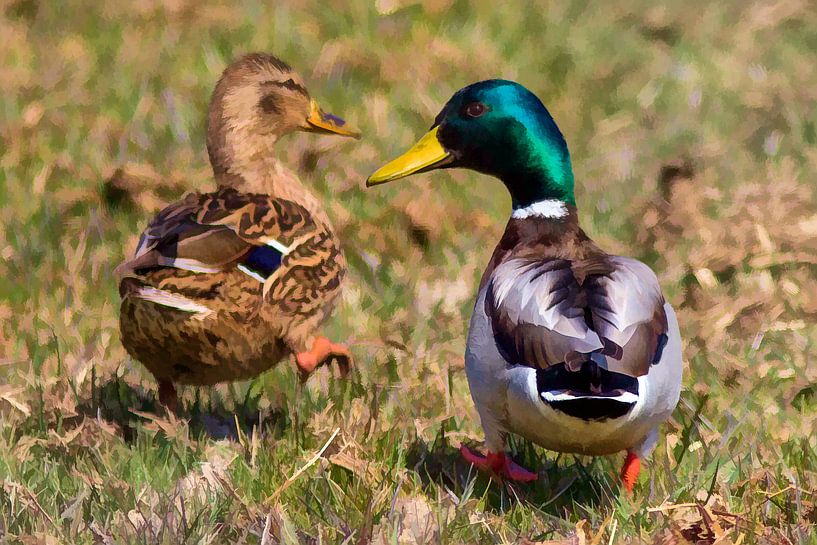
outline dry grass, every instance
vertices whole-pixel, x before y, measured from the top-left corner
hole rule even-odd
[[[817,170],[817,13],[805,0],[692,2],[662,8],[646,1],[592,3],[559,1],[501,8],[456,0],[329,2],[302,0],[234,6],[180,0],[115,3],[0,0],[0,478],[0,541],[31,543],[538,543],[566,539],[576,542],[816,543],[817,342],[817,215],[814,174]],[[456,457],[459,441],[481,438],[463,373],[464,332],[477,280],[508,214],[509,200],[498,183],[467,172],[436,173],[378,190],[363,190],[363,180],[379,163],[412,143],[452,92],[470,81],[496,76],[517,79],[537,92],[549,106],[571,144],[582,224],[605,248],[642,258],[655,268],[680,318],[688,363],[682,400],[632,499],[619,496],[614,473],[621,460],[560,457],[518,441],[520,460],[543,469],[535,485],[506,488],[474,474]],[[209,188],[210,176],[203,141],[203,114],[212,85],[225,64],[241,51],[272,50],[300,69],[317,97],[366,131],[361,143],[302,135],[282,143],[279,155],[325,197],[352,266],[342,303],[326,331],[352,344],[360,366],[346,383],[321,372],[301,390],[292,367],[284,364],[250,383],[184,391],[185,422],[155,417],[154,385],[143,369],[127,357],[118,340],[114,267],[134,246],[139,230],[158,207],[190,188]]]

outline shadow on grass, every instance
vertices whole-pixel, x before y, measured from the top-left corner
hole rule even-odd
[[[615,506],[619,492],[617,478],[612,474],[608,474],[594,458],[586,458],[588,465],[572,455],[557,454],[555,458],[545,458],[543,451],[522,440],[512,441],[510,447],[515,461],[538,473],[538,479],[531,483],[516,483],[504,482],[479,471],[461,457],[459,444],[452,444],[441,432],[430,445],[421,439],[416,439],[409,448],[407,467],[415,471],[430,494],[435,485],[443,485],[455,494],[462,501],[472,498],[484,500],[486,510],[503,513],[520,504],[546,515],[561,519],[585,511],[606,510]]]
[[[193,404],[186,404],[180,400],[177,417],[187,421],[192,435],[217,439],[239,440],[239,431],[245,436],[251,435],[253,429],[279,438],[293,424],[283,409],[265,409],[260,407],[262,394],[249,387],[243,399],[228,403],[220,395],[209,395],[202,399],[199,388],[195,390],[196,396]],[[130,442],[134,439],[137,425],[148,421],[142,414],[165,417],[166,410],[159,402],[155,391],[133,386],[116,378],[94,388],[92,398],[82,400],[78,405],[78,413],[93,418],[99,417],[120,427],[125,441]]]

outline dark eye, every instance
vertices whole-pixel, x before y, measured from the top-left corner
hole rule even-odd
[[[474,102],[466,105],[463,109],[463,113],[467,116],[472,118],[476,118],[481,116],[487,111],[487,107],[483,103],[479,102]]]
[[[278,97],[272,94],[268,94],[261,99],[259,104],[261,108],[265,113],[269,114],[276,113],[280,113],[280,108],[278,104]]]

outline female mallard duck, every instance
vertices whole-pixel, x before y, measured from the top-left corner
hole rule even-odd
[[[271,55],[256,53],[245,56],[226,68],[212,94],[208,115],[207,148],[218,188],[213,193],[192,193],[161,211],[143,232],[134,256],[119,266],[121,298],[120,323],[122,342],[129,353],[148,368],[159,383],[160,401],[174,411],[176,400],[174,383],[204,385],[249,378],[266,370],[292,352],[302,377],[334,358],[345,374],[352,359],[348,349],[315,333],[333,306],[347,268],[329,219],[316,198],[274,156],[274,145],[281,136],[297,130],[357,137],[341,118],[323,112],[305,89],[302,79],[286,64]]]
[[[549,449],[564,452],[600,455],[626,450],[628,454],[621,476],[627,489],[632,491],[640,466],[639,459],[649,453],[657,441],[657,426],[669,417],[679,400],[682,372],[680,335],[673,308],[665,301],[655,274],[639,260],[606,254],[579,228],[573,188],[574,180],[567,144],[550,114],[537,97],[519,84],[498,79],[471,84],[455,94],[437,117],[431,131],[403,155],[379,169],[366,182],[370,186],[438,168],[464,167],[500,178],[512,197],[513,213],[483,275],[470,325],[465,358],[467,379],[486,435],[487,457],[460,448],[465,458],[481,469],[490,469],[513,480],[534,480],[537,475],[520,467],[505,456],[506,433],[513,432]]]

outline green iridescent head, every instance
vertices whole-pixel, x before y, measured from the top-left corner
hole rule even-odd
[[[523,86],[507,80],[488,80],[470,85],[455,93],[438,115],[430,132],[405,154],[384,166],[368,178],[367,185],[375,185],[417,173],[440,168],[464,167],[491,175],[502,180],[511,194],[514,208],[521,208],[538,201],[552,198],[575,206],[573,173],[567,146],[561,133],[549,112],[537,97]]]

